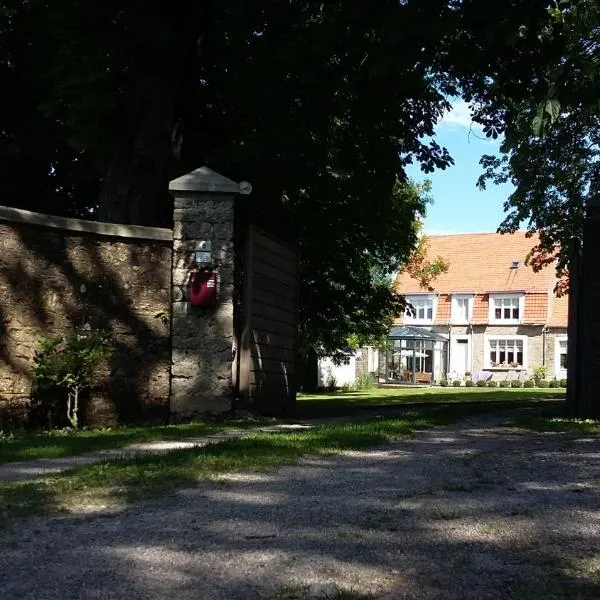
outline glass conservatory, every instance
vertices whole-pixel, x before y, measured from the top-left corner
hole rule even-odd
[[[447,351],[448,341],[446,337],[420,327],[402,326],[391,327],[384,353],[384,360],[380,360],[380,376],[387,383],[421,383],[425,384],[444,379],[447,371]]]

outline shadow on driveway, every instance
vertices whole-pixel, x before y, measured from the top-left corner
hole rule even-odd
[[[503,416],[474,417],[457,425],[418,432],[413,439],[336,457],[304,459],[301,464],[266,473],[232,474],[129,509],[24,522],[0,540],[0,587],[4,600],[21,598],[50,599],[233,599],[274,598],[285,587],[329,582],[380,598],[600,598],[600,438],[558,433],[536,433],[502,427]]]

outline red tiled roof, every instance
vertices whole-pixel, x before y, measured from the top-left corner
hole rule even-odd
[[[429,261],[440,256],[449,263],[449,269],[434,280],[435,291],[442,293],[471,292],[485,293],[491,291],[514,291],[519,290],[547,292],[554,284],[554,270],[550,266],[535,274],[530,266],[525,266],[525,259],[538,240],[538,236],[526,237],[525,231],[512,234],[483,233],[427,236],[427,252]],[[396,280],[397,288],[404,293],[424,291],[407,273],[400,273]],[[510,269],[512,261],[519,261],[520,265],[517,269]]]
[[[488,292],[524,292],[526,296],[523,322],[541,324],[555,322],[557,326],[566,326],[566,313],[561,299],[554,302],[554,311],[548,303],[553,297],[555,274],[553,266],[549,266],[536,273],[525,262],[528,254],[538,241],[538,235],[528,237],[524,231],[511,234],[483,233],[427,236],[427,251],[429,260],[434,260],[439,256],[448,262],[448,271],[438,276],[432,284],[439,295],[436,323],[447,323],[450,319],[451,294],[466,292],[474,293],[472,323],[485,323],[489,322],[488,309]],[[400,273],[396,279],[396,290],[402,294],[423,293],[428,291],[420,286],[419,282],[406,273]],[[510,268],[515,261],[519,263],[518,268]]]
[[[553,303],[549,326],[554,327],[566,327],[568,323],[568,296],[565,295],[559,298],[555,297]]]

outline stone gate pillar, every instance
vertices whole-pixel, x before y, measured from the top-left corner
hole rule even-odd
[[[220,175],[205,166],[170,182],[169,188],[174,197],[172,284],[172,347],[170,412],[174,416],[184,417],[205,413],[222,413],[231,409],[232,395],[232,347],[234,336],[233,320],[234,268],[234,202],[237,195],[250,193],[250,185],[244,182],[239,184]],[[189,305],[187,288],[190,275],[197,267],[203,267],[213,266],[217,273],[217,303],[215,308],[205,308]]]

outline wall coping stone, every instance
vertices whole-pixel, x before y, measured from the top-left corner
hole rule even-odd
[[[198,192],[204,192],[247,195],[251,193],[252,187],[250,183],[246,182],[237,183],[219,174],[207,167],[203,166],[170,182],[169,187],[169,191]]]
[[[100,222],[80,219],[62,217],[38,213],[12,207],[0,206],[0,221],[19,223],[84,233],[89,233],[106,236],[155,240],[162,241],[172,241],[173,233],[171,229]]]

